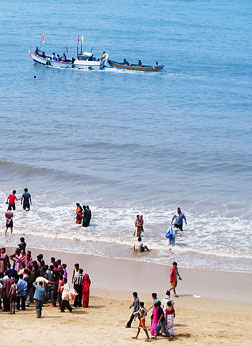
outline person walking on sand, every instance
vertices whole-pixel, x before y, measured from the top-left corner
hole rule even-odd
[[[26,310],[25,304],[25,300],[27,288],[27,283],[23,278],[23,274],[20,274],[19,277],[19,279],[17,283],[17,310],[21,310],[20,309],[21,306],[22,310]]]
[[[28,193],[28,188],[26,188],[25,187],[24,192],[21,198],[21,204],[23,204],[23,209],[27,211],[31,210],[30,209],[30,205],[32,204],[31,200],[31,196],[29,192]]]
[[[149,312],[153,307],[154,309],[154,305],[158,302],[160,301],[158,297],[157,298],[157,293],[153,292],[155,293],[152,293],[152,297],[153,303],[147,311]],[[151,321],[152,323],[153,314],[151,316]]]
[[[154,305],[158,308],[158,312],[157,310],[158,317],[158,321],[156,329],[156,334],[155,339],[157,339],[157,334],[158,336],[160,331],[162,328],[163,333],[167,336],[169,336],[170,335],[168,331],[165,326],[165,321],[164,312],[162,308],[161,307],[161,303],[160,301]]]
[[[70,298],[70,287],[68,283],[66,278],[64,278],[64,284],[61,288],[62,292],[61,311],[61,312],[65,312],[65,308],[66,308],[70,311],[68,312],[72,312],[72,307],[71,307],[69,302]]]
[[[13,232],[13,215],[14,217],[12,210],[11,212],[12,208],[10,205],[9,205],[7,210],[5,214],[6,221],[6,225],[5,236],[7,233],[8,228],[12,229],[11,230],[11,235]]]
[[[158,302],[156,302],[153,307],[151,319],[151,330],[150,328],[151,334],[152,336],[156,336],[156,330],[158,322]]]
[[[74,280],[75,276],[79,274],[79,269],[80,271],[79,264],[80,263],[76,263],[74,266],[74,268],[72,276],[72,283],[74,283]]]
[[[177,214],[174,215],[172,219],[171,224],[175,225],[173,226],[181,230],[182,232],[183,230],[183,221],[184,219],[187,226],[187,222],[186,217],[182,212],[180,207],[178,207],[177,210]]]
[[[179,277],[179,280],[183,280],[182,279],[178,271],[177,264],[177,262],[173,262],[173,267],[171,269],[170,279],[171,287],[169,290],[170,291],[174,290],[174,295],[175,297],[179,297],[176,293],[177,281]]]
[[[150,341],[150,338],[147,329],[145,325],[145,318],[147,314],[147,310],[144,306],[144,302],[140,302],[140,307],[139,312],[135,313],[138,314],[140,320],[137,333],[135,337],[132,337],[132,339],[138,339],[139,334],[141,329],[143,329],[147,337],[146,341]]]
[[[126,325],[126,328],[131,328],[131,325],[135,316],[134,312],[135,313],[139,311],[139,309],[140,303],[137,292],[133,292],[133,296],[134,300],[132,304],[129,306],[130,310],[133,306],[134,308],[133,313],[132,313],[130,318]]]
[[[15,305],[17,294],[17,278],[14,283],[11,286],[9,292],[9,296],[8,296],[10,304],[10,314],[15,314]]]
[[[79,271],[75,276],[73,280],[74,289],[75,289],[78,294],[79,295],[76,295],[74,303],[74,307],[81,307],[82,305],[82,289],[84,276],[83,273],[83,269],[79,269]]]
[[[39,281],[38,285],[34,283],[33,286],[35,289],[34,297],[33,298],[35,301],[35,305],[37,316],[37,318],[41,318],[42,312],[43,302],[46,297],[46,291],[44,287],[43,286],[43,282],[41,281]]]
[[[168,331],[170,335],[170,338],[168,339],[172,340],[174,337],[174,327],[175,311],[174,306],[173,306],[171,301],[169,301],[167,302],[167,306],[164,310],[165,316],[165,326]]]
[[[12,194],[11,194],[8,196],[6,204],[9,204],[10,210],[14,209],[13,210],[17,209],[16,208],[15,203],[15,201],[19,201],[18,200],[16,196],[16,190],[13,190]]]
[[[10,311],[10,303],[9,296],[11,285],[14,284],[14,279],[13,281],[12,276],[10,272],[9,271],[8,276],[4,281],[3,288],[3,297],[4,311]]]
[[[82,302],[83,300],[82,307],[84,308],[88,308],[89,304],[89,300],[90,290],[91,281],[88,274],[85,274],[84,276],[82,290]]]

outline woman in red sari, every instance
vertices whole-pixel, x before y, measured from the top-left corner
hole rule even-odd
[[[85,274],[84,276],[82,290],[82,294],[83,308],[87,308],[89,304],[89,299],[90,289],[91,281],[88,274]]]

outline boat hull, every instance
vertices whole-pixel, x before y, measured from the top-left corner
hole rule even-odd
[[[119,63],[115,61],[109,60],[110,65],[117,68],[121,69],[137,71],[154,72],[160,71],[163,70],[164,66],[165,65],[155,66],[144,65],[141,67],[136,66],[138,65],[130,64],[128,65]]]
[[[75,68],[87,70],[96,70],[103,69],[105,64],[104,60],[98,60],[100,61],[93,60],[95,61],[84,60],[80,60],[76,59],[73,65],[74,69]]]

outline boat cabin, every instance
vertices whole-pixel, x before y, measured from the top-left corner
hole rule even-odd
[[[79,54],[78,55],[78,60],[90,61],[94,61],[98,60],[99,62],[99,59],[97,59],[94,57],[92,52],[84,52]]]

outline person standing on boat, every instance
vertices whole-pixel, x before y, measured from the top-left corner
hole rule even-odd
[[[183,231],[183,221],[184,219],[187,226],[187,222],[186,217],[182,212],[180,207],[178,207],[177,210],[177,214],[174,215],[172,219],[171,224],[175,225],[174,226],[182,231]]]
[[[138,67],[142,67],[142,63],[140,59],[138,62]]]
[[[102,55],[103,59],[107,60],[108,59],[108,55],[104,50],[103,53],[103,57]]]
[[[53,53],[51,59],[54,61],[56,61],[56,57],[55,53]]]

